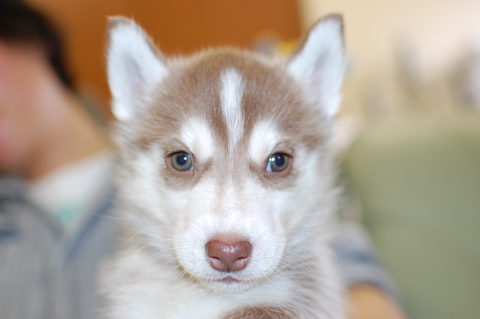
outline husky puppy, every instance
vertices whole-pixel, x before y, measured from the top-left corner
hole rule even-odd
[[[108,318],[121,319],[228,319],[254,318],[305,319],[344,319],[343,288],[335,269],[329,242],[332,232],[331,220],[335,207],[334,175],[327,150],[335,114],[339,108],[341,84],[344,72],[344,57],[342,19],[337,15],[329,15],[318,22],[287,61],[273,60],[257,54],[229,48],[207,50],[188,57],[166,59],[155,47],[141,28],[132,21],[124,18],[112,18],[109,25],[108,78],[113,98],[113,111],[117,121],[114,137],[120,149],[119,200],[119,216],[121,220],[122,251],[118,255],[108,289]]]

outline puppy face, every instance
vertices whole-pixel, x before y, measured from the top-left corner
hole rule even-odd
[[[329,119],[338,107],[338,90],[343,72],[343,51],[341,41],[341,21],[332,17],[321,23],[318,32],[326,41],[319,47],[311,44],[311,32],[302,50],[287,63],[273,62],[252,54],[229,49],[207,51],[185,59],[165,60],[152,48],[143,32],[133,22],[123,19],[113,19],[110,36],[111,42],[108,60],[109,80],[113,96],[114,111],[119,121],[117,138],[123,157],[121,196],[137,231],[142,233],[145,242],[156,252],[168,251],[170,260],[185,272],[188,277],[217,292],[234,292],[250,287],[276,273],[284,261],[286,247],[294,241],[293,230],[305,224],[312,213],[321,207],[329,181],[323,149],[328,138]],[[151,262],[168,262],[160,257]]]

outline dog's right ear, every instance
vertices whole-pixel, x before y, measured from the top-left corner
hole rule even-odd
[[[109,19],[108,45],[107,60],[107,72],[110,89],[113,98],[112,105],[112,110],[118,121],[127,122],[135,117],[145,106],[145,101],[150,90],[163,80],[168,74],[168,69],[161,55],[152,43],[144,31],[133,21],[129,19],[121,17],[114,17]]]

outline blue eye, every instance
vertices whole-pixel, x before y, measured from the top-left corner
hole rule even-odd
[[[289,157],[285,154],[280,153],[276,153],[269,157],[266,169],[269,172],[279,172],[283,171],[288,167],[289,161]]]
[[[171,164],[174,169],[178,171],[189,171],[193,170],[193,163],[191,155],[188,154],[184,152],[179,152],[172,154],[170,157]]]

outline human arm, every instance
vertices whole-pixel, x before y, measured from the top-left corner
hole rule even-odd
[[[347,318],[352,319],[405,319],[406,316],[398,305],[398,297],[395,290],[394,285],[377,259],[373,248],[367,235],[359,223],[352,221],[341,221],[337,231],[337,238],[333,245],[341,275],[348,288],[348,301]]]

